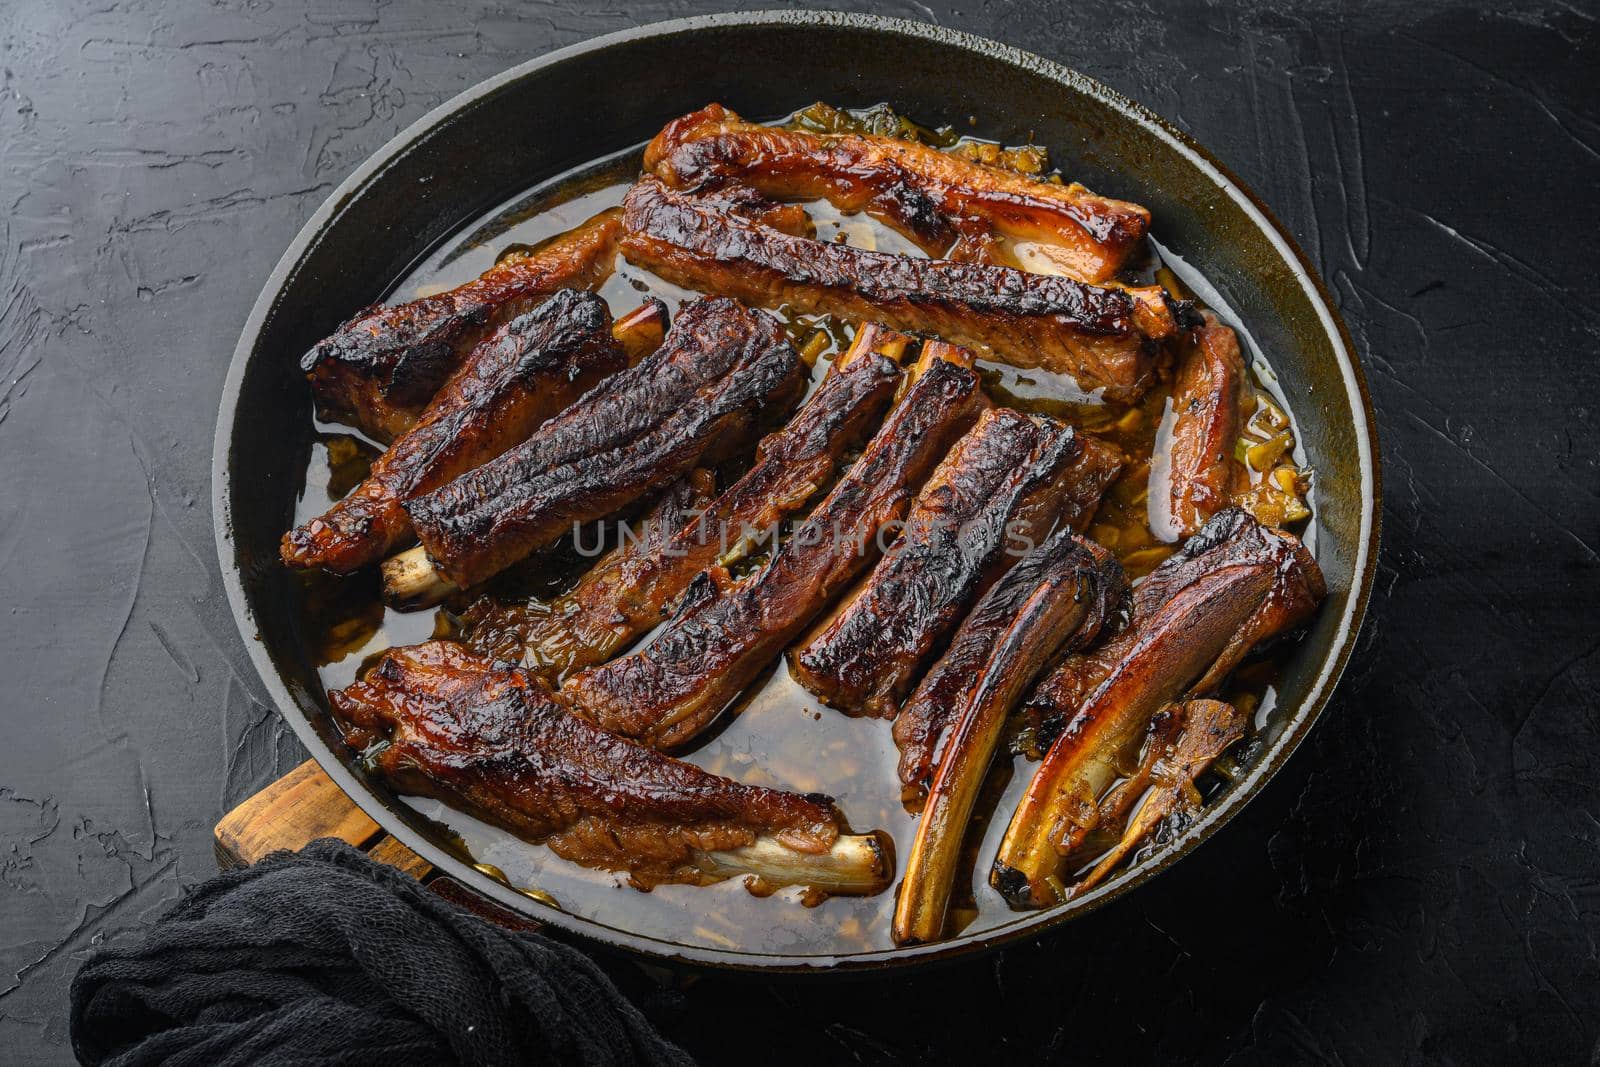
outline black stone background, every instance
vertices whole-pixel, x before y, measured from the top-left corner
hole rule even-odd
[[[709,1063],[938,1061],[1593,1062],[1600,1028],[1596,911],[1600,906],[1600,631],[1594,611],[1600,545],[1596,239],[1600,229],[1600,9],[1590,0],[1469,7],[1450,3],[974,2],[960,7],[904,2],[865,7],[998,37],[1081,69],[1162,113],[1206,143],[1272,205],[1326,276],[1360,347],[1378,409],[1386,491],[1383,554],[1371,616],[1344,684],[1305,749],[1230,827],[1157,883],[1043,940],[968,965],[862,983],[791,984],[720,976],[658,994],[628,964],[615,967],[668,1032]],[[277,256],[333,186],[403,126],[458,91],[530,56],[601,32],[734,4],[646,1],[608,12],[580,2],[0,0],[0,977],[0,1062],[66,1061],[65,984],[87,953],[136,929],[214,868],[209,830],[221,813],[302,759],[293,736],[263,700],[220,590],[207,503],[216,400],[239,328]]]

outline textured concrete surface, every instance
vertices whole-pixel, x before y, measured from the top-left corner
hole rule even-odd
[[[1599,433],[1600,330],[1593,310],[1600,211],[1600,30],[1592,3],[1520,3],[1492,13],[1441,3],[1108,3],[860,6],[996,36],[1084,70],[1168,116],[1211,147],[1269,202],[1322,268],[1362,349],[1379,412],[1387,494],[1380,584],[1356,663],[1308,746],[1240,818],[1167,877],[1047,940],[969,965],[877,982],[800,985],[714,977],[662,989],[618,966],[660,1022],[706,1062],[882,1062],[955,1058],[1285,1062],[1581,1061],[1600,1052],[1600,796]],[[65,1062],[65,985],[85,954],[137,927],[213,868],[209,829],[221,812],[300,760],[295,740],[261,698],[219,588],[206,500],[214,409],[236,334],[277,256],[329,189],[398,129],[459,90],[528,56],[614,28],[736,5],[641,2],[610,14],[576,2],[11,0],[0,20],[0,725],[0,1061]]]

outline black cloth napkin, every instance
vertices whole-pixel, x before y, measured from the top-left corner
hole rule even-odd
[[[297,853],[279,852],[248,868],[219,875],[191,891],[137,942],[99,954],[80,969],[71,988],[71,1035],[77,1056],[83,1064],[155,1065],[418,1064],[692,1064],[691,1057],[659,1035],[593,962],[576,950],[535,934],[512,933],[459,909],[405,876],[339,841],[324,839]]]

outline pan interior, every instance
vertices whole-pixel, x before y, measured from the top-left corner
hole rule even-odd
[[[477,873],[458,859],[458,841],[350,763],[331,727],[292,580],[277,563],[277,538],[309,501],[302,483],[315,443],[309,396],[295,366],[298,355],[358,307],[427,278],[467,270],[495,244],[537,235],[515,232],[520,207],[569,182],[576,168],[630,150],[671,117],[716,99],[751,115],[777,115],[814,99],[853,103],[887,100],[915,117],[961,123],[997,141],[1045,143],[1062,170],[1101,192],[1146,203],[1170,263],[1248,330],[1253,349],[1266,357],[1295,417],[1306,461],[1318,471],[1316,555],[1330,583],[1330,600],[1277,679],[1275,711],[1253,769],[1189,836],[1197,841],[1239,805],[1303,735],[1343,660],[1368,576],[1375,482],[1359,378],[1336,324],[1293,250],[1226,177],[1139,111],[1088,81],[1018,53],[908,24],[856,18],[820,20],[757,16],[674,24],[628,33],[534,62],[467,93],[401,136],[335,194],[289,251],[247,326],[230,379],[217,441],[219,543],[236,609],[268,688],[310,749],[381,823],[442,866],[506,903],[588,937],[661,955],[748,966],[860,963],[959,950],[1027,930],[1067,913],[996,914],[952,941],[914,951],[866,948],[848,933],[869,919],[858,902],[833,901],[814,912],[777,898],[753,905],[759,938],[706,919],[752,908],[737,884],[706,890],[665,886],[648,895],[613,887],[611,878],[582,871],[588,887],[554,893],[571,910],[557,913]],[[479,835],[474,850],[521,885],[548,883],[548,875],[519,864],[534,851],[456,820],[457,827]],[[849,736],[876,767],[888,734],[881,723],[849,722]],[[1069,910],[1088,908],[1167,865],[1181,850],[1128,874]],[[427,633],[392,632],[384,643],[404,644]],[[730,50],[757,62],[721,63]],[[581,108],[549,106],[552,100],[583,101]],[[778,69],[783,79],[748,73]]]

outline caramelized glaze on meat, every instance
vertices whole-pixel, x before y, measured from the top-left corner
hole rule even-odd
[[[1118,769],[1156,712],[1177,697],[1212,693],[1251,648],[1306,621],[1326,594],[1323,578],[1309,552],[1293,536],[1261,525],[1240,509],[1221,512],[1136,588],[1128,628],[1093,653],[1068,657],[1036,691],[1026,710],[1038,723],[1065,723],[1035,774],[1007,830],[991,880],[1015,905],[1043,905],[1061,897],[1060,869],[1064,858],[1078,849],[1097,824],[1101,799],[1119,775]]]
[[[324,417],[352,424],[380,441],[391,441],[406,430],[460,362],[485,337],[550,294],[562,288],[593,288],[606,279],[613,269],[620,231],[620,210],[610,209],[535,249],[506,256],[477,279],[449,291],[395,305],[375,305],[362,310],[307,352],[300,362]]]
[[[741,553],[741,544],[767,535],[831,484],[844,451],[861,440],[892,399],[902,375],[893,360],[870,353],[829,374],[790,422],[761,441],[751,470],[707,506],[669,530],[649,529],[646,540],[620,546],[597,564],[569,592],[536,610],[508,608],[489,621],[482,637],[501,651],[557,676],[605,661],[658,622],[701,570]],[[508,644],[511,630],[518,631],[514,654]]]
[[[1072,375],[1087,389],[1104,388],[1107,398],[1134,399],[1148,387],[1157,343],[1176,331],[1175,312],[1161,288],[1103,289],[1064,277],[1040,275],[1006,267],[905,257],[791,236],[644,177],[628,192],[625,202],[623,256],[678,285],[726,294],[751,303],[882,321],[895,328],[933,333],[1019,367],[1040,367]]]
[[[715,499],[716,474],[707,468],[697,468],[662,492],[648,512],[631,526],[630,534],[586,571],[573,589],[547,603],[534,600],[503,603],[488,595],[471,604],[461,617],[468,628],[467,644],[503,663],[520,663],[550,681],[557,681],[587,654],[592,646],[579,641],[580,626],[568,623],[581,617],[584,607],[593,604],[592,628],[603,629],[608,622],[620,626],[622,616],[610,612],[608,605],[621,599],[632,586],[632,576]]]
[[[865,134],[821,135],[751,124],[716,103],[670,122],[647,146],[644,167],[675,189],[702,190],[737,181],[775,198],[807,200],[826,198],[844,212],[863,211],[913,240],[931,257],[989,260],[995,252],[994,234],[1039,243],[1044,254],[1072,276],[1095,283],[1110,281],[1142,245],[1150,223],[1149,211],[1137,205],[1099,196],[1076,184],[1055,184],[988,167],[913,142]]]
[[[842,589],[877,558],[879,533],[904,514],[914,494],[951,443],[971,424],[985,402],[975,372],[956,363],[936,359],[917,379],[857,461],[801,527],[783,542],[763,569],[736,584],[720,568],[702,573],[691,587],[680,610],[664,631],[637,653],[575,675],[563,689],[584,713],[602,726],[661,748],[682,745],[706,727]]]
[[[572,403],[600,379],[626,366],[624,353],[611,334],[610,315],[603,300],[591,293],[563,289],[529,313],[511,320],[478,346],[429,404],[419,419],[373,465],[369,477],[326,513],[285,535],[280,552],[284,561],[294,567],[319,567],[344,574],[377,561],[413,538],[402,501],[431,490],[520,443],[544,421]]]
[[[1056,525],[1068,494],[1068,481],[1083,450],[1082,438],[1062,422],[1004,408],[988,410],[942,461],[911,508],[900,539],[857,590],[790,657],[791,672],[800,683],[831,706],[850,713],[892,717],[936,647],[983,592],[1015,560],[1044,540]]]
[[[804,367],[775,320],[723,298],[705,298],[684,307],[660,348],[635,366],[606,380],[515,448],[430,493],[407,501],[405,506],[421,541],[438,568],[459,587],[476,584],[567,532],[574,524],[604,517],[686,472],[704,459],[714,462],[745,442],[763,419],[786,413],[804,387]]]
[[[1002,642],[1013,632],[1031,600],[1045,589],[1078,601],[1082,614],[1054,644],[1029,638],[1040,659],[1031,662],[1030,682],[1045,665],[1046,659],[1063,647],[1080,648],[1090,645],[1114,623],[1128,587],[1116,559],[1095,542],[1060,534],[1023,559],[981,599],[962,623],[942,657],[924,677],[895,719],[892,734],[900,753],[898,770],[904,803],[913,810],[919,808],[933,779],[950,732],[961,720]]]
[[[402,792],[441,797],[582,865],[624,872],[641,889],[663,882],[703,883],[718,878],[706,854],[749,846],[765,835],[802,854],[824,853],[839,835],[842,822],[829,799],[743,785],[612,735],[573,714],[536,677],[520,669],[494,667],[454,643],[438,641],[388,651],[365,679],[329,695],[335,711],[349,726],[351,743],[361,749],[382,742],[374,766]]]
[[[1150,525],[1157,533],[1175,539],[1195,534],[1214,514],[1230,505],[1236,494],[1249,486],[1244,467],[1234,454],[1242,432],[1245,367],[1236,333],[1206,312],[1203,325],[1191,331],[1179,360],[1173,394],[1170,433],[1156,442],[1158,461],[1152,464]]]
[[[942,934],[961,847],[973,809],[1013,708],[1048,661],[1064,645],[1075,648],[1093,641],[1112,616],[1126,588],[1120,568],[1108,552],[1064,529],[1015,566],[982,600],[957,635],[950,655],[941,661],[908,709],[917,720],[917,738],[947,732],[902,882],[892,930],[897,943],[935,940]]]

